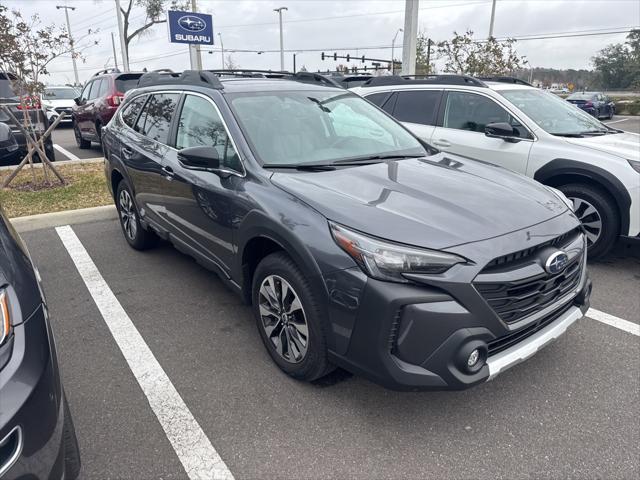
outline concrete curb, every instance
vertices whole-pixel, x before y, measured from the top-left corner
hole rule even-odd
[[[20,217],[16,217],[9,220],[17,231],[21,233],[42,229],[65,225],[117,219],[118,215],[115,205],[102,206],[42,214]]]
[[[104,157],[95,157],[91,158],[74,160],[62,160],[53,162],[54,167],[70,164],[95,163],[99,163],[104,161]],[[0,166],[0,171],[13,170],[18,166],[16,165],[10,165],[6,166]],[[39,163],[33,163],[34,168],[41,168],[43,164]],[[30,166],[26,164],[22,171],[29,171]]]

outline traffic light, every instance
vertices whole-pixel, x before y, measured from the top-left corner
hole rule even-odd
[[[323,51],[321,54],[321,60],[323,60],[324,62],[325,58],[325,54]]]
[[[346,57],[346,61],[349,62],[350,60],[350,54],[347,54]]]
[[[337,54],[335,51],[333,55],[334,61],[337,61]]]
[[[364,63],[365,63],[365,58],[364,54],[361,58],[361,62]]]

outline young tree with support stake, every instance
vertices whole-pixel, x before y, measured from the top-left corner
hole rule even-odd
[[[42,25],[38,14],[26,19],[16,10],[11,11],[6,7],[0,4],[0,69],[11,83],[17,98],[0,98],[0,109],[25,136],[27,147],[27,154],[14,172],[10,174],[0,187],[5,188],[28,162],[33,168],[33,158],[36,154],[43,165],[43,173],[48,184],[48,168],[63,185],[65,181],[47,156],[44,145],[44,141],[62,118],[62,114],[45,132],[38,130],[29,112],[44,89],[44,84],[41,80],[42,75],[47,75],[47,67],[55,59],[72,51],[72,43],[68,34],[64,28],[58,28],[54,24]],[[10,107],[18,105],[20,114],[16,115]],[[45,114],[38,109],[37,117]]]

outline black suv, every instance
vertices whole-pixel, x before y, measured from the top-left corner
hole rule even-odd
[[[28,96],[20,87],[19,83],[14,75],[10,73],[0,72],[0,103],[8,106],[16,119],[21,122],[25,114],[30,117],[32,128],[31,134],[37,139],[50,126],[45,112],[42,107],[39,99]],[[0,108],[0,165],[10,165],[19,163],[27,153],[27,140],[12,118],[4,110]],[[44,145],[47,156],[51,161],[55,161],[55,155],[51,135],[45,139]],[[38,154],[33,157],[37,160]]]
[[[561,193],[504,169],[441,152],[423,143],[377,107],[348,91],[292,75],[275,78],[221,78],[208,71],[187,71],[180,74],[145,74],[105,130],[106,176],[119,212],[125,238],[134,249],[149,248],[161,236],[217,274],[252,307],[262,340],[278,367],[295,378],[313,381],[339,365],[391,388],[458,389],[484,382],[531,355],[562,333],[587,310],[591,285],[586,269],[585,237],[567,199]]]

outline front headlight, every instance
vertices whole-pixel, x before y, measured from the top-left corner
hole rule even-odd
[[[568,198],[567,199],[566,195],[558,189],[548,186],[545,187],[557,196],[557,197],[563,201],[572,212],[575,211],[574,205],[572,201]]]
[[[10,313],[9,315],[8,294],[3,290],[0,294],[0,345],[2,345],[9,335],[11,330]]]
[[[406,246],[385,241],[351,230],[331,222],[329,224],[334,240],[346,253],[350,255],[365,273],[375,279],[405,283],[409,281],[402,274],[439,274],[445,272],[454,265],[467,262],[464,258],[448,253]]]

